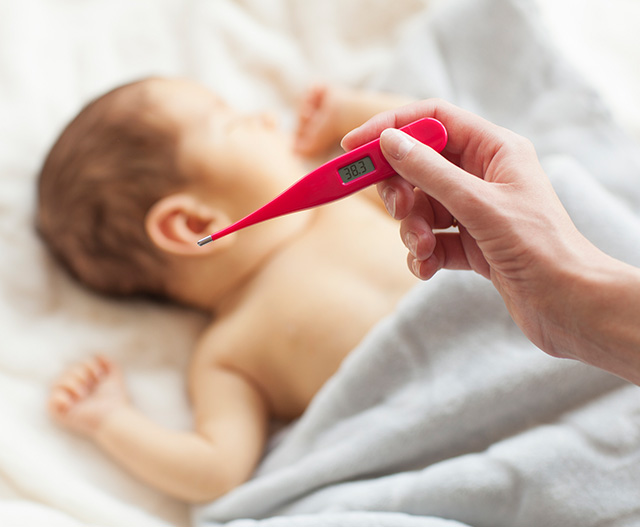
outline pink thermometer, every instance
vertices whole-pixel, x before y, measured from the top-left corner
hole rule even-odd
[[[384,157],[379,144],[379,139],[375,139],[326,163],[303,177],[267,204],[235,223],[198,241],[198,245],[202,246],[210,242],[249,226],[284,215],[308,209],[340,199],[394,175],[394,171]],[[443,125],[437,120],[430,118],[422,118],[399,129],[439,152],[445,147],[447,140],[447,132]]]

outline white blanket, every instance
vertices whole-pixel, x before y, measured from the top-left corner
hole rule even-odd
[[[634,148],[611,123],[603,106],[544,45],[536,15],[519,11],[529,3],[513,0],[441,1],[433,13],[424,0],[289,0],[162,0],[69,2],[62,0],[0,3],[0,475],[0,525],[78,527],[188,525],[187,508],[136,483],[92,445],[51,424],[44,410],[48,387],[65,366],[99,349],[124,363],[136,403],[153,418],[170,427],[188,427],[191,421],[182,379],[189,350],[205,320],[182,309],[108,301],[96,297],[69,281],[50,259],[34,234],[31,222],[34,178],[45,152],[63,124],[91,97],[121,83],[150,74],[183,75],[201,80],[241,109],[276,109],[289,127],[295,98],[314,78],[355,86],[392,88],[407,94],[445,97],[533,137],[565,203],[583,231],[612,254],[638,264],[638,160]],[[275,517],[270,523],[305,524],[453,525],[446,517],[471,525],[583,525],[631,523],[637,490],[638,412],[637,389],[582,365],[547,358],[521,338],[489,284],[473,275],[444,273],[413,292],[395,314],[373,331],[320,394],[302,420],[278,436],[254,480],[197,515],[197,523]]]

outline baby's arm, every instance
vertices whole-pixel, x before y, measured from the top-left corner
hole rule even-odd
[[[129,402],[119,369],[110,361],[95,358],[73,368],[54,387],[49,407],[57,420],[92,439],[129,471],[148,484],[174,497],[190,502],[204,502],[213,500],[245,481],[250,476],[262,454],[267,435],[267,410],[260,394],[252,384],[238,373],[212,365],[199,369],[192,380],[195,417],[195,432],[167,430],[154,423],[139,412]]]
[[[411,98],[395,94],[351,89],[325,85],[316,85],[307,91],[301,102],[298,114],[298,126],[295,136],[295,145],[296,151],[305,156],[314,156],[326,153],[330,149],[337,146],[340,140],[346,133],[359,126],[376,114],[391,109],[413,102]]]

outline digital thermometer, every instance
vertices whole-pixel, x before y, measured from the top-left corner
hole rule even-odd
[[[196,242],[201,246],[246,227],[287,214],[308,209],[340,199],[394,175],[394,171],[382,154],[378,138],[365,144],[326,163],[303,177],[267,204],[240,220],[225,228]],[[422,118],[399,129],[439,152],[443,150],[447,141],[447,132],[443,125],[437,120],[430,118]]]

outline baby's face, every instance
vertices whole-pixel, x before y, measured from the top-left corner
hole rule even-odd
[[[198,175],[205,181],[211,181],[213,190],[232,200],[238,214],[244,214],[273,197],[301,175],[298,159],[293,155],[290,138],[279,130],[273,118],[265,114],[241,114],[231,108],[204,86],[184,80],[161,80],[150,87],[150,95],[159,113],[158,118],[166,119],[178,134],[178,167],[186,173]]]

